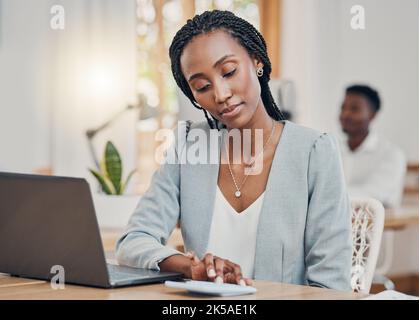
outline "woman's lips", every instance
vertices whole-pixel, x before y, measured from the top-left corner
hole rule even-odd
[[[243,103],[241,103],[234,106],[233,106],[231,111],[222,113],[222,118],[224,119],[228,119],[233,117],[237,115],[240,111],[242,107]]]

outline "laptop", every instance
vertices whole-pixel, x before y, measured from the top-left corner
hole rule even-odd
[[[183,277],[181,273],[167,272],[161,272],[154,270],[134,268],[107,264],[91,194],[89,186],[85,179],[78,178],[7,173],[0,172],[0,273],[6,273],[15,276],[46,280],[52,279],[57,273],[52,272],[63,268],[65,282],[74,284],[105,288],[111,288],[134,285],[163,282],[167,280],[178,280]]]

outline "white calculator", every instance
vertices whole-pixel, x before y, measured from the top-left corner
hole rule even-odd
[[[217,296],[230,296],[250,294],[256,293],[257,289],[251,286],[244,286],[233,284],[218,284],[213,282],[203,281],[189,280],[184,282],[170,281],[165,281],[165,284],[167,287],[179,289],[184,289],[190,292],[208,295]]]

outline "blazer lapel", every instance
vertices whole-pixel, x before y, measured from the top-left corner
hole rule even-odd
[[[185,219],[185,230],[188,230],[185,240],[186,250],[194,250],[199,257],[203,257],[207,249],[214,207],[215,198],[219,172],[219,163],[211,163],[209,164],[188,164],[183,168],[182,177],[182,185],[185,190],[181,193],[189,195],[184,198],[184,208],[189,211],[184,213],[192,219]],[[209,159],[211,153],[216,153],[217,157],[216,161],[218,162],[220,158],[220,149],[221,135],[218,135],[218,140],[214,139],[216,143],[210,143],[210,139],[207,140],[207,154]],[[189,247],[188,238],[193,239]],[[200,219],[195,219],[198,214]]]
[[[282,279],[283,243],[281,239],[283,235],[281,231],[283,227],[282,219],[281,215],[285,214],[282,209],[282,205],[286,199],[286,187],[281,182],[282,173],[287,169],[287,155],[281,151],[289,149],[284,146],[287,142],[291,123],[285,120],[285,125],[275,152],[268,179],[265,194],[258,225],[257,233],[254,272],[255,279],[264,280],[281,281]]]

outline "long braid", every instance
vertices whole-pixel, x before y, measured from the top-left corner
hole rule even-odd
[[[210,118],[207,111],[205,109],[201,108],[203,110],[205,117],[206,118],[209,125],[211,129],[213,129],[218,126],[215,124],[214,126],[214,121],[210,119]]]
[[[284,120],[285,118],[273,99],[268,83],[272,69],[270,60],[267,53],[267,46],[265,40],[258,30],[245,20],[236,16],[232,12],[226,11],[214,10],[212,11],[207,11],[188,20],[186,24],[176,33],[169,50],[172,72],[176,82],[179,87],[197,109],[203,110],[206,119],[210,127],[219,129],[218,120],[211,115],[212,119],[209,116],[207,111],[198,105],[182,72],[180,62],[180,58],[184,48],[194,37],[200,34],[207,33],[219,29],[226,31],[240,43],[247,51],[250,56],[258,58],[263,64],[263,76],[259,78],[261,89],[261,97],[264,105],[269,116],[276,120]]]

